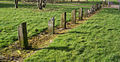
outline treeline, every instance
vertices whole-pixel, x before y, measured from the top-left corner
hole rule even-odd
[[[49,1],[71,1],[72,2],[72,1],[81,1],[81,0],[47,0],[49,2]],[[18,1],[25,1],[25,2],[37,2],[38,0],[18,0]],[[1,0],[1,1],[14,1],[14,0]],[[82,1],[89,1],[89,0],[82,0]],[[91,0],[90,0],[91,1]]]

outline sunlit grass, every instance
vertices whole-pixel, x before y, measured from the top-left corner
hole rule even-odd
[[[71,12],[73,9],[77,9],[77,10],[82,7],[78,6],[71,6],[61,5],[63,6],[59,5],[47,4],[46,8],[45,8],[42,10],[40,10],[38,9],[36,4],[24,4],[20,2],[18,3],[20,3],[17,9],[14,8],[14,2],[6,2],[0,1],[1,2],[0,5],[0,48],[3,48],[14,42],[18,39],[17,36],[18,38],[17,32],[18,34],[17,29],[19,28],[17,28],[19,24],[21,24],[23,22],[27,22],[27,25],[28,37],[30,37],[37,34],[41,32],[48,27],[48,22],[54,15],[55,19],[55,22],[56,20],[55,24],[57,27],[60,23],[61,17],[60,17],[62,13],[66,11],[67,13],[67,21],[70,21],[71,17]],[[37,29],[38,31],[36,32],[35,30]],[[85,7],[88,8],[90,7]]]
[[[38,52],[33,55],[25,60],[25,62],[58,62],[118,62],[120,61],[119,57],[120,59],[120,28],[119,30],[120,24],[120,15],[119,17],[120,12],[116,9],[104,9],[100,11],[100,12],[93,16],[87,21],[83,24],[82,24],[78,27],[69,31],[68,33],[58,36],[55,40],[54,38],[54,42],[50,44],[50,46],[38,51]]]

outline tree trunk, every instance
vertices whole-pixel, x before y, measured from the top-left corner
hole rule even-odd
[[[41,11],[42,7],[42,1],[44,0],[38,0],[38,7]]]
[[[18,0],[15,0],[15,8],[18,8]]]
[[[45,7],[46,6],[46,2],[48,1],[44,0],[43,1],[43,5],[41,6]]]

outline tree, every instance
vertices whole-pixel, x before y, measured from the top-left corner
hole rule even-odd
[[[18,0],[15,0],[15,8],[18,8]]]
[[[38,0],[38,7],[41,11],[42,7],[42,4],[43,0]]]
[[[45,7],[47,2],[47,0],[43,0],[43,5],[41,6]]]

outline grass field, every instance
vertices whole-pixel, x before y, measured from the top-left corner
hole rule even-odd
[[[120,60],[120,50],[119,46],[120,40],[120,31],[119,26],[120,28],[120,21],[119,23],[120,17],[120,11],[119,13],[117,9],[112,9],[108,8],[110,9],[104,9],[100,11],[100,12],[93,16],[87,21],[83,24],[76,28],[71,30],[67,33],[59,35],[57,38],[55,38],[53,43],[52,43],[47,47],[40,50],[36,53],[30,57],[27,58],[23,61],[28,62],[69,62],[73,61],[71,62],[119,62]],[[54,15],[55,19],[55,26],[59,26],[60,24],[61,17],[60,17],[62,13],[66,11],[67,13],[67,21],[70,21],[71,19],[71,11],[74,9],[78,10],[79,8],[83,7],[84,9],[86,8],[90,8],[93,3],[90,2],[88,3],[64,3],[52,4],[48,3],[46,7],[42,10],[38,10],[36,3],[25,3],[19,2],[19,8],[17,9],[14,8],[14,4],[13,0],[5,1],[7,0],[3,0],[1,1],[0,2],[0,49],[4,48],[9,45],[18,40],[17,37],[18,37],[17,33],[18,25],[22,23],[23,22],[27,22],[28,37],[30,38],[31,37],[47,29],[48,25],[48,22]],[[116,4],[118,4],[117,0],[113,2]],[[97,2],[99,0],[96,0],[95,5]],[[91,1],[93,0],[88,0]],[[78,12],[77,15],[78,17]]]
[[[56,25],[57,27],[60,23],[60,19],[61,19],[60,17],[62,13],[66,11],[67,13],[67,21],[70,21],[71,17],[70,14],[71,16],[71,12],[73,9],[77,9],[77,10],[82,7],[79,6],[73,6],[59,5],[47,4],[46,8],[42,10],[38,10],[37,6],[34,4],[22,4],[20,1],[19,8],[17,9],[14,8],[14,2],[0,1],[0,48],[3,48],[16,41],[17,39],[17,35],[18,37],[17,32],[18,34],[17,29],[18,25],[22,23],[23,22],[27,22],[28,37],[30,37],[37,34],[41,32],[45,29],[47,29],[48,25],[48,21],[49,21],[51,17],[55,16]],[[84,7],[86,8],[90,8],[92,4],[89,4],[89,6],[90,7]],[[84,3],[86,4],[83,3],[83,6],[88,5],[88,4]],[[70,4],[73,5],[75,4]],[[82,6],[82,4],[80,5]],[[36,31],[37,30],[39,31]]]
[[[110,9],[104,9],[100,11],[100,12],[93,16],[83,24],[76,28],[71,30],[67,33],[59,36],[55,39],[54,38],[54,42],[49,45],[50,46],[43,49],[38,51],[33,55],[25,60],[25,62],[119,62],[120,60],[120,28],[119,30],[120,24],[120,12],[116,9],[112,9],[108,8]]]

